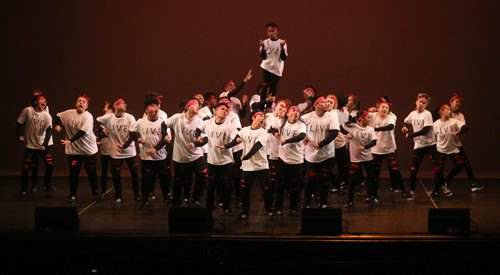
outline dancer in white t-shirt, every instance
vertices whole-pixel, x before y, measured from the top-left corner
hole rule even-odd
[[[247,73],[243,81],[236,86],[235,82],[232,80],[227,81],[224,87],[222,92],[220,93],[219,98],[227,97],[231,101],[230,110],[231,111],[239,115],[240,118],[244,118],[248,107],[248,96],[243,94],[241,102],[236,96],[242,89],[246,84],[252,77],[252,70],[250,69]]]
[[[430,161],[433,174],[433,195],[439,195],[439,188],[436,176],[436,170],[438,167],[438,158],[437,156],[435,136],[432,128],[433,124],[432,114],[426,109],[430,100],[430,96],[425,93],[419,93],[415,102],[416,106],[415,110],[410,113],[404,120],[405,125],[402,129],[402,133],[408,138],[413,138],[414,144],[414,148],[412,158],[412,163],[410,169],[410,192],[407,197],[407,200],[412,201],[415,199],[415,191],[417,175],[421,162],[426,155]],[[411,126],[412,132],[408,131]]]
[[[349,208],[354,206],[354,196],[356,186],[361,183],[362,178],[366,179],[368,183],[367,184],[368,196],[366,197],[366,201],[377,205],[381,203],[378,194],[378,183],[375,178],[373,163],[372,147],[377,144],[377,137],[375,134],[373,127],[369,126],[372,118],[367,110],[358,111],[357,118],[358,123],[347,123],[342,126],[342,130],[344,134],[349,135],[349,144],[350,162],[351,160],[349,175],[349,189],[348,200],[345,207]],[[363,169],[366,175],[363,177]]]
[[[476,192],[482,190],[485,186],[482,184],[477,183],[474,174],[470,161],[466,153],[461,141],[459,139],[459,143],[458,147],[460,151],[461,156],[464,162],[464,169],[468,178],[471,182],[471,192]],[[451,117],[460,121],[466,125],[466,121],[464,115],[460,111],[460,107],[464,100],[461,96],[457,94],[453,94],[450,100],[450,107],[452,112]],[[445,179],[446,182],[449,182],[457,175],[450,172]]]
[[[149,98],[144,103],[145,112],[147,116],[138,120],[129,131],[136,133],[140,151],[142,184],[141,183],[142,200],[141,207],[149,207],[151,198],[147,195],[153,193],[156,176],[158,176],[164,204],[168,204],[169,200],[168,196],[170,188],[171,176],[170,170],[167,164],[167,152],[165,148],[167,132],[167,128],[163,119],[159,117],[159,101],[155,98]]]
[[[265,116],[263,112],[257,112],[252,115],[252,124],[240,130],[233,141],[228,144],[224,145],[224,148],[230,148],[241,142],[244,147],[243,152],[241,169],[243,170],[241,182],[242,202],[242,211],[240,214],[240,219],[248,219],[250,212],[250,192],[255,181],[258,181],[264,197],[264,205],[266,215],[273,216],[272,203],[270,189],[269,166],[267,158],[266,150],[265,150],[268,138],[268,132],[263,128]]]
[[[286,40],[280,39],[278,37],[279,28],[277,24],[273,23],[266,24],[266,28],[268,39],[260,40],[259,47],[262,61],[260,66],[263,72],[263,82],[268,84],[269,90],[269,95],[276,96],[279,81],[283,74],[284,66],[284,62],[288,56]],[[271,108],[271,104],[268,103],[266,109]]]
[[[275,200],[276,214],[281,215],[283,209],[285,190],[288,190],[290,195],[289,210],[289,214],[293,216],[299,216],[300,186],[300,180],[303,176],[304,150],[304,145],[303,141],[306,136],[306,125],[300,120],[300,110],[298,106],[291,106],[287,111],[287,116],[282,120],[277,122],[273,128],[276,127],[275,137],[270,137],[270,139],[277,138],[279,142],[278,155],[279,156],[277,174],[278,181]]]
[[[217,193],[221,200],[224,213],[229,214],[232,212],[230,207],[231,197],[231,190],[233,166],[233,152],[229,149],[220,149],[223,145],[228,143],[233,140],[238,131],[232,123],[226,119],[229,112],[229,105],[225,103],[218,103],[215,108],[215,117],[201,123],[198,127],[197,137],[207,136],[208,140],[208,149],[207,164],[208,168],[207,175],[207,184],[208,182],[206,205],[208,209],[214,210],[214,201],[215,191],[217,188]]]
[[[389,173],[391,184],[391,190],[397,193],[401,193],[402,197],[407,197],[404,186],[403,178],[400,170],[399,169],[396,151],[397,148],[394,133],[397,118],[395,114],[390,111],[392,104],[385,95],[377,101],[376,107],[377,111],[370,114],[373,117],[370,125],[374,128],[377,139],[377,144],[371,149],[374,160],[374,166],[376,181],[379,182],[380,177],[380,173],[384,159],[385,159]]]
[[[131,176],[133,193],[135,201],[140,201],[141,197],[140,186],[139,182],[137,154],[135,143],[137,137],[135,132],[131,132],[130,130],[136,122],[135,117],[126,112],[127,104],[121,97],[113,103],[113,113],[104,115],[97,118],[97,122],[103,125],[108,130],[111,143],[111,170],[115,192],[115,202],[121,204],[123,200],[121,174],[121,169],[123,161],[125,161],[128,167]],[[149,194],[143,194],[147,196]]]
[[[76,201],[78,183],[79,183],[79,175],[82,164],[84,162],[86,170],[92,193],[94,199],[100,199],[101,195],[97,192],[96,154],[98,150],[96,141],[96,137],[93,131],[93,116],[87,110],[91,99],[87,95],[82,95],[77,98],[75,105],[76,109],[71,109],[61,112],[56,115],[54,128],[55,132],[60,132],[64,127],[65,139],[60,141],[65,147],[65,153],[68,157],[69,170],[70,174],[69,179],[69,195],[67,201],[72,202]]]
[[[188,204],[191,195],[192,183],[193,173],[195,177],[195,182],[192,195],[192,201],[194,206],[198,206],[202,203],[200,201],[206,181],[206,162],[204,158],[202,146],[206,144],[207,141],[199,142],[195,136],[197,127],[202,123],[202,119],[197,116],[199,109],[199,104],[196,99],[192,99],[183,105],[184,112],[175,114],[168,119],[165,123],[167,127],[172,128],[175,134],[172,159],[174,163],[174,177],[172,190],[173,192],[173,200],[172,202],[174,206],[179,206],[182,200]]]
[[[108,176],[108,172],[111,160],[111,155],[112,146],[108,130],[102,125],[97,125],[97,143],[100,147],[101,159],[101,196],[104,197],[106,196],[107,188]],[[106,101],[103,107],[103,115],[109,114],[113,113],[113,109],[110,102]]]
[[[302,121],[307,125],[306,140],[307,144],[305,148],[306,171],[305,202],[305,207],[310,207],[311,203],[312,193],[316,190],[316,186],[320,186],[320,207],[324,208],[328,207],[328,189],[331,178],[331,171],[333,159],[335,156],[335,152],[333,140],[335,139],[339,131],[339,121],[336,113],[331,112],[327,112],[328,106],[325,98],[321,96],[317,98],[313,104],[314,111],[302,116]]]
[[[50,151],[52,131],[52,119],[49,113],[44,110],[47,105],[45,97],[41,94],[34,96],[31,102],[31,106],[24,108],[17,120],[17,127],[16,127],[18,139],[25,144],[25,151],[21,173],[21,185],[19,197],[24,199],[27,195],[29,180],[29,173],[31,169],[32,187],[32,192],[36,191],[38,175],[38,162],[40,157],[44,161],[45,167],[45,173],[43,191],[50,192],[55,190],[51,183],[53,166],[53,159]]]
[[[467,126],[462,121],[452,118],[451,117],[451,110],[449,104],[445,104],[440,107],[439,111],[440,119],[436,120],[433,125],[433,129],[436,136],[436,146],[439,158],[439,169],[437,169],[436,173],[439,180],[439,184],[445,196],[449,197],[452,196],[452,192],[450,188],[451,182],[447,180],[446,182],[443,174],[446,160],[448,158],[452,161],[453,167],[450,173],[452,177],[460,173],[464,166],[464,160],[459,150],[460,142],[459,135],[468,131]]]

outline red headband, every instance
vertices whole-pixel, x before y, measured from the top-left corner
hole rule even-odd
[[[317,99],[315,101],[313,105],[313,107],[317,107],[316,106],[320,101],[324,101],[326,99],[322,96]]]
[[[225,103],[229,105],[231,104],[231,101],[227,98],[223,98],[219,100],[219,103]]]
[[[288,112],[292,111],[293,110],[299,111],[300,113],[300,110],[298,106],[294,105],[295,106],[292,106],[288,108]]]
[[[192,99],[190,100],[184,105],[184,109],[187,110],[191,105],[195,104],[199,104],[198,100],[196,99]]]
[[[260,115],[264,116],[264,113],[259,111],[259,112],[254,113],[252,116],[252,120],[254,120],[256,116]]]
[[[386,99],[383,97],[381,97],[377,103],[376,106],[378,107],[382,104],[384,103],[388,105],[390,107],[392,107],[392,103],[391,103]]]
[[[450,105],[455,99],[460,99],[458,100],[463,101],[463,97],[461,97],[461,96],[457,94],[453,94],[453,95],[449,101]]]
[[[163,96],[159,95],[161,96],[157,96],[158,103],[161,104],[163,101]]]
[[[121,103],[125,103],[125,101],[121,98],[117,99],[113,104],[113,108],[114,107],[119,104]]]
[[[290,108],[289,107],[289,105],[287,101],[283,100],[279,100],[276,105],[280,105],[279,104],[283,103],[286,109]]]
[[[369,111],[367,110],[363,110],[361,114],[359,115],[357,119],[358,121],[359,122],[369,114]]]

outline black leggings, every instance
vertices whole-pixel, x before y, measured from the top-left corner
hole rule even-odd
[[[70,172],[69,182],[70,184],[69,196],[74,196],[76,197],[79,180],[79,174],[81,169],[82,163],[84,163],[92,193],[93,195],[97,195],[97,181],[96,162],[97,158],[96,153],[92,155],[68,155],[68,161]]]
[[[419,169],[421,162],[425,156],[427,156],[431,164],[433,176],[433,182],[434,186],[439,185],[436,175],[437,169],[439,169],[439,158],[437,154],[436,145],[420,148],[413,151],[412,159],[412,163],[410,169],[410,190],[415,192],[417,173]]]
[[[215,209],[214,208],[214,203],[215,191],[217,188],[218,195],[221,199],[224,209],[229,209],[231,198],[231,186],[232,182],[233,162],[225,165],[216,165],[208,164],[207,177],[207,185],[208,183],[206,198],[206,207],[211,210]]]
[[[447,154],[439,153],[439,168],[437,171],[437,177],[440,185],[444,184],[445,183],[450,184],[451,179],[452,179],[458,174],[462,171],[465,165],[465,161],[462,154],[460,152],[458,153]],[[444,175],[445,174],[443,174],[445,166],[446,160],[448,158],[452,161],[453,167],[446,178],[445,180]]]
[[[290,201],[289,210],[298,210],[299,206],[300,194],[300,180],[303,175],[303,164],[288,164],[279,158],[278,163],[278,183],[276,193],[276,198],[275,202],[276,210],[283,210],[284,198],[285,190],[288,189],[290,193]]]
[[[173,193],[173,205],[176,206],[180,205],[182,199],[180,198],[189,199],[192,185],[192,176],[194,172],[195,177],[195,181],[192,198],[195,201],[199,201],[204,189],[206,182],[206,171],[207,173],[206,163],[203,157],[201,157],[196,160],[192,162],[186,163],[179,163],[174,161],[174,170]]]
[[[346,144],[345,146],[335,149],[335,158],[333,159],[332,170],[332,186],[340,190],[340,183],[343,182],[346,184],[348,183],[349,171],[350,160],[349,155],[349,151]],[[336,173],[335,173],[335,166],[336,168]]]
[[[141,187],[142,195],[142,199],[144,202],[148,201],[149,195],[151,193],[154,191],[154,185],[157,175],[160,183],[160,187],[164,200],[168,199],[168,194],[170,189],[171,175],[169,167],[166,159],[162,160],[141,160],[141,167],[142,183]]]
[[[272,209],[272,203],[270,191],[270,180],[269,169],[262,169],[264,170],[252,171],[242,171],[241,187],[242,195],[242,211],[249,217],[250,203],[250,193],[254,182],[257,180],[259,184],[264,197],[265,211],[270,212]]]
[[[101,155],[101,192],[104,193],[107,191],[108,174],[109,166],[111,160],[111,156],[109,155]]]
[[[44,186],[49,187],[51,183],[53,168],[53,160],[52,156],[50,152],[50,147],[47,147],[45,151],[38,150],[27,148],[25,148],[25,152],[23,162],[21,174],[21,192],[26,192],[29,184],[29,173],[31,169],[32,186],[36,186],[37,184],[39,160],[39,157],[43,159],[45,165]]]
[[[241,168],[242,161],[241,163],[241,158],[243,151],[244,150],[240,150],[238,151],[233,153],[234,164],[233,165],[233,173],[234,177],[233,178],[234,194],[238,199],[241,198],[241,190],[240,188],[242,171]]]
[[[376,198],[378,197],[378,183],[375,179],[374,164],[372,160],[371,161],[367,161],[355,163],[350,163],[349,180],[349,192],[348,196],[349,198],[349,202],[353,202],[354,198],[355,190],[356,186],[362,182],[363,178],[367,180],[367,186],[368,196]],[[363,168],[366,174],[366,178],[363,174]]]
[[[121,159],[117,159],[111,158],[111,169],[114,187],[115,189],[115,199],[122,198],[122,192],[121,171],[121,167],[124,160],[125,160],[131,175],[132,181],[132,187],[135,199],[136,198],[140,197],[139,177],[138,174],[138,164],[136,156],[128,158]]]
[[[475,183],[475,178],[474,173],[470,164],[470,163],[469,159],[463,147],[459,147],[460,152],[460,156],[463,162],[463,165],[462,165],[469,179],[472,183]],[[459,172],[455,172],[452,170],[446,177],[446,182],[450,182],[460,171]]]
[[[269,91],[268,95],[276,96],[280,77],[268,71],[263,69],[263,82],[267,83],[268,87],[269,87]],[[271,108],[272,106],[272,102],[266,104],[265,109],[265,110]],[[265,99],[266,95],[261,95],[261,100]]]
[[[387,167],[389,171],[391,186],[394,189],[398,189],[404,192],[404,187],[403,178],[398,166],[397,156],[395,152],[394,153],[384,154],[373,154],[374,169],[376,182],[379,183],[380,177],[380,173],[384,159],[386,160]]]
[[[328,202],[328,192],[329,182],[331,178],[331,170],[333,158],[331,158],[318,163],[306,162],[306,175],[305,198],[305,205],[310,207],[311,201],[311,196],[316,189],[319,188],[320,196],[320,204],[325,206]]]

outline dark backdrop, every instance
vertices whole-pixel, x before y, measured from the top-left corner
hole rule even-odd
[[[241,80],[249,68],[254,69],[254,77],[241,94],[252,95],[260,80],[258,40],[266,38],[264,24],[275,21],[281,27],[280,36],[288,41],[289,53],[278,95],[297,102],[302,100],[302,87],[311,83],[323,94],[331,93],[344,94],[351,92],[359,95],[363,107],[372,106],[378,96],[388,95],[394,103],[394,111],[398,116],[398,131],[405,116],[413,109],[416,93],[424,91],[432,95],[431,109],[448,100],[452,92],[457,91],[465,97],[463,108],[471,131],[462,137],[476,172],[482,177],[496,176],[498,152],[498,93],[500,86],[497,79],[499,60],[500,8],[496,1],[211,1],[1,1],[1,40],[2,68],[1,77],[3,134],[1,140],[4,154],[0,161],[1,173],[19,173],[24,146],[15,137],[15,121],[21,110],[29,104],[33,90],[39,86],[47,96],[51,114],[73,107],[75,96],[84,92],[92,97],[90,111],[96,118],[104,101],[123,97],[129,104],[129,112],[137,117],[141,115],[143,94],[154,91],[164,95],[166,101],[162,107],[169,115],[178,111],[178,103],[196,92],[210,91],[219,93],[227,79]],[[402,169],[407,170],[413,143],[399,135],[397,139]],[[56,168],[63,172],[67,165],[62,146],[57,141],[54,149]]]

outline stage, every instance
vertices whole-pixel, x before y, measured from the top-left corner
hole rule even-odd
[[[390,190],[386,179],[380,186],[381,205],[376,206],[365,203],[363,197],[357,195],[354,208],[343,209],[347,194],[329,194],[330,208],[342,208],[342,234],[338,236],[306,235],[301,233],[301,217],[288,216],[286,207],[283,216],[268,217],[264,214],[263,203],[259,199],[260,191],[253,186],[250,219],[241,221],[238,214],[239,209],[232,205],[233,215],[227,217],[219,207],[213,211],[214,226],[210,233],[169,233],[168,215],[170,206],[164,205],[157,186],[156,197],[149,208],[141,208],[139,203],[133,200],[130,182],[126,179],[124,183],[124,203],[119,207],[113,201],[113,189],[101,200],[93,202],[86,178],[81,178],[76,204],[66,202],[68,185],[66,177],[54,177],[55,193],[44,193],[41,186],[24,200],[18,199],[19,177],[2,177],[0,186],[3,257],[6,263],[3,274],[18,274],[25,270],[51,270],[58,274],[84,274],[88,273],[111,274],[133,273],[138,274],[156,274],[167,273],[174,270],[191,274],[215,272],[233,274],[252,274],[264,271],[281,274],[300,273],[327,270],[340,274],[367,271],[374,273],[405,273],[424,274],[457,271],[480,274],[493,273],[494,254],[487,251],[500,249],[500,216],[498,199],[500,187],[495,180],[482,181],[487,188],[472,194],[466,180],[456,180],[452,186],[453,197],[432,198],[427,193],[430,189],[430,180],[424,180],[418,184],[415,201],[409,202]],[[428,212],[430,208],[440,209],[455,208],[470,209],[470,235],[464,236],[428,234]],[[76,207],[80,227],[74,232],[36,232],[35,227],[35,209],[41,207]]]

